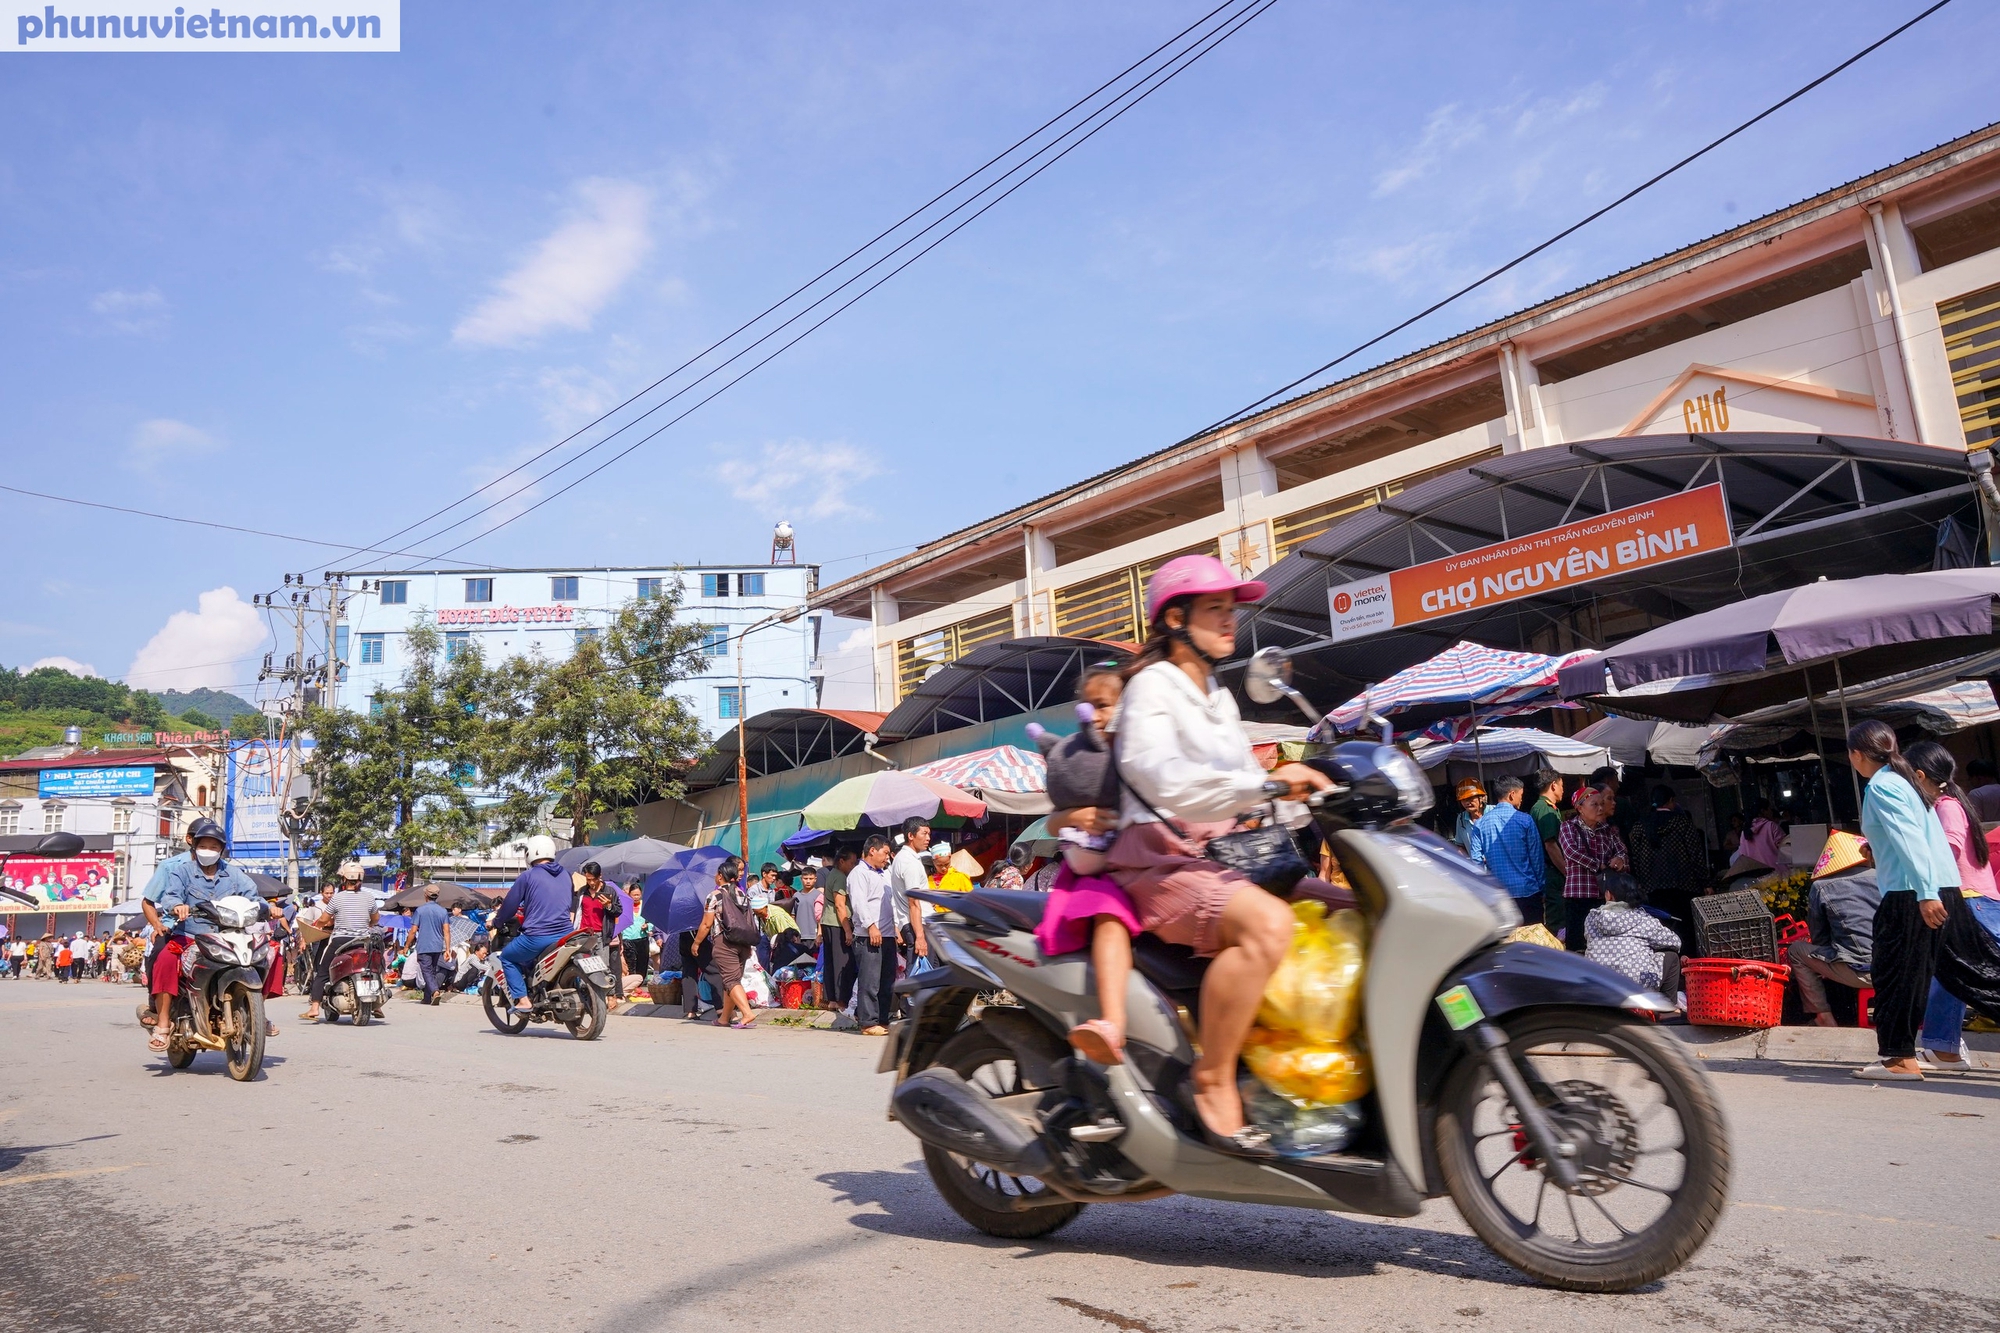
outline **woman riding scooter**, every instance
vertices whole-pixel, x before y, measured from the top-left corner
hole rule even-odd
[[[1212,960],[1201,987],[1200,1058],[1192,1073],[1195,1107],[1214,1147],[1241,1155],[1269,1156],[1269,1133],[1246,1124],[1236,1080],[1238,1060],[1264,990],[1291,942],[1296,920],[1284,902],[1243,875],[1201,855],[1206,841],[1228,830],[1238,814],[1274,797],[1302,797],[1333,786],[1329,778],[1304,764],[1286,763],[1267,773],[1256,760],[1232,696],[1211,675],[1214,665],[1234,653],[1235,605],[1262,599],[1266,584],[1236,578],[1212,555],[1174,558],[1154,573],[1147,586],[1148,641],[1130,667],[1119,713],[1116,760],[1125,787],[1119,837],[1110,851],[1108,872],[1132,899],[1147,932]]]

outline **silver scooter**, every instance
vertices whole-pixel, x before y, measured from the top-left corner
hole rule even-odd
[[[1072,1054],[1063,1034],[1098,1012],[1089,954],[1044,957],[1034,935],[1047,895],[1008,890],[911,894],[949,911],[926,922],[935,964],[898,982],[911,1013],[888,1037],[881,1068],[896,1074],[890,1114],[921,1141],[927,1169],[944,1200],[976,1229],[1013,1240],[1048,1234],[1072,1220],[1085,1204],[1135,1202],[1172,1194],[1391,1217],[1416,1216],[1424,1199],[1449,1196],[1476,1234],[1503,1259],[1537,1281],[1575,1291],[1628,1291],[1680,1268],[1709,1238],[1726,1200],[1731,1150],[1715,1091],[1681,1042],[1656,1027],[1671,1001],[1580,955],[1505,940],[1521,919],[1503,888],[1443,840],[1409,822],[1432,805],[1430,784],[1408,754],[1386,743],[1355,742],[1310,762],[1337,784],[1315,802],[1314,820],[1370,926],[1361,1029],[1374,1074],[1357,1135],[1339,1150],[1255,1159],[1211,1148],[1193,1114],[1189,1085],[1205,963],[1147,935],[1134,940],[1125,1063],[1103,1068]],[[1281,653],[1267,649],[1251,662],[1246,690],[1261,703],[1297,696]]]

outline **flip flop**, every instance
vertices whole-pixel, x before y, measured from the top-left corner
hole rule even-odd
[[[280,1034],[277,1024],[267,1021],[266,1026],[266,1034],[267,1038],[273,1038]]]
[[[1921,1072],[1894,1070],[1877,1061],[1852,1072],[1852,1077],[1864,1080],[1894,1082],[1924,1082],[1924,1076]]]
[[[1111,1024],[1101,1019],[1092,1019],[1079,1024],[1068,1032],[1068,1042],[1075,1051],[1097,1064],[1104,1066],[1118,1065],[1124,1063],[1122,1039]]]

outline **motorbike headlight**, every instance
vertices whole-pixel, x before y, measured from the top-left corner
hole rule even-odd
[[[1375,748],[1374,760],[1377,769],[1395,785],[1399,802],[1406,816],[1414,818],[1429,810],[1435,802],[1433,790],[1421,767],[1407,752],[1390,745],[1380,745]]]

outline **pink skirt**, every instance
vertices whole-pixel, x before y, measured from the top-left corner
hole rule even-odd
[[[1108,872],[1137,908],[1144,930],[1167,942],[1190,946],[1198,957],[1213,957],[1220,949],[1220,923],[1225,906],[1237,893],[1258,887],[1246,877],[1200,855],[1208,839],[1232,828],[1231,822],[1185,825],[1192,837],[1184,837],[1159,821],[1133,824],[1122,831],[1110,851]]]
[[[1035,935],[1045,957],[1082,951],[1090,946],[1095,917],[1114,916],[1135,936],[1142,927],[1132,900],[1110,879],[1099,876],[1077,876],[1066,863],[1061,864],[1051,884],[1050,899]]]

